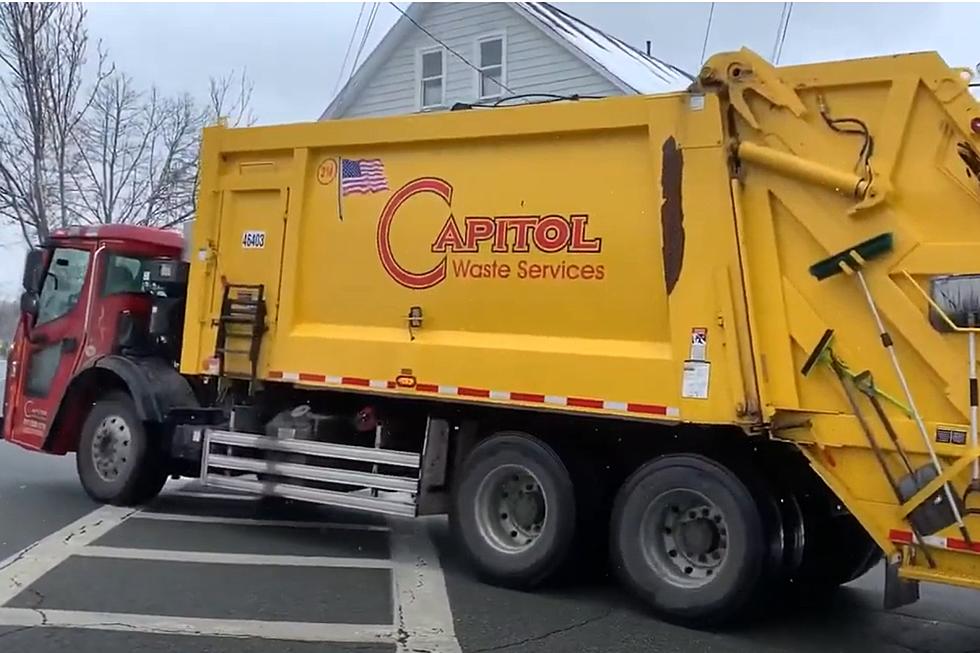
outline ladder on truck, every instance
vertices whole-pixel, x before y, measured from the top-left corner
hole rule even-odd
[[[225,430],[204,430],[201,466],[201,480],[206,486],[323,505],[376,513],[409,517],[444,511],[448,500],[445,475],[449,428],[447,421],[428,419],[422,453],[380,448],[380,437],[376,437],[374,447],[284,438]],[[359,464],[367,469],[350,469],[350,463]]]
[[[263,284],[231,284],[225,283],[223,289],[221,307],[219,316],[215,323],[218,328],[215,353],[218,363],[218,375],[223,376],[228,374],[228,356],[246,356],[249,364],[249,378],[253,383],[256,378],[259,355],[262,338],[267,329],[266,318],[265,288]]]

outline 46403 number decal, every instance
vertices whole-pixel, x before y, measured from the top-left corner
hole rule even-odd
[[[241,243],[243,248],[248,249],[260,249],[265,247],[265,243],[266,235],[264,231],[245,231],[243,234]]]

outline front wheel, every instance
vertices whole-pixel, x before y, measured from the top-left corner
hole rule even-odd
[[[135,505],[149,500],[159,492],[166,480],[166,474],[151,445],[146,430],[129,396],[123,393],[112,393],[99,400],[93,407],[83,425],[76,456],[76,466],[83,488],[94,500],[115,505]]]

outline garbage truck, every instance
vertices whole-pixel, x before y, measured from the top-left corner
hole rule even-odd
[[[980,328],[980,116],[968,73],[929,53],[776,68],[748,49],[711,57],[687,91],[661,95],[563,101],[414,115],[247,128],[210,127],[203,134],[196,213],[190,234],[118,224],[59,228],[25,261],[21,318],[6,374],[4,439],[50,455],[74,452],[81,485],[97,501],[127,505],[147,502],[171,476],[199,477],[209,487],[402,517],[447,514],[458,546],[481,579],[528,589],[603,556],[622,583],[665,619],[702,627],[730,623],[774,597],[825,593],[884,562],[886,606],[914,602],[920,581],[980,588],[980,493],[975,335]]]

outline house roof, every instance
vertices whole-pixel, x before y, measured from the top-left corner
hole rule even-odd
[[[617,38],[598,29],[548,3],[509,3],[553,38],[571,46],[573,53],[600,68],[599,72],[622,87],[624,91],[645,94],[683,90],[693,81],[691,77],[676,67],[652,56],[645,55]]]
[[[676,67],[655,57],[645,55],[622,41],[578,19],[548,3],[505,3],[565,49],[627,94],[648,94],[683,90],[694,80]],[[321,116],[321,120],[336,117],[344,112],[405,37],[418,28],[413,22],[420,22],[433,3],[417,2],[409,6],[388,33],[335,97]]]

